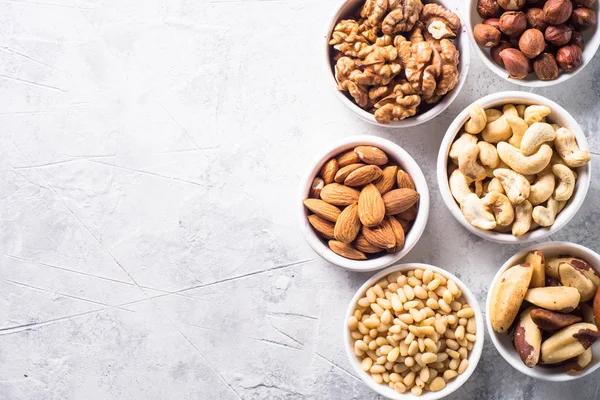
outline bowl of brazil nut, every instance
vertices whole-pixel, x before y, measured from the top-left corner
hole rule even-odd
[[[410,251],[420,238],[426,226],[429,210],[429,194],[426,180],[419,166],[413,158],[399,146],[387,140],[372,136],[353,136],[335,143],[320,154],[309,170],[302,188],[298,205],[301,227],[305,238],[314,251],[329,262],[352,270],[371,271],[385,267],[399,260]]]
[[[440,268],[426,264],[410,263],[390,267],[376,274],[361,286],[352,299],[347,310],[343,327],[344,347],[354,371],[372,390],[390,399],[414,399],[435,400],[449,395],[466,382],[476,368],[482,352],[484,338],[483,327],[483,318],[476,299],[467,287],[455,276]]]
[[[514,255],[501,267],[491,284],[488,294],[486,308],[486,324],[493,343],[505,360],[520,372],[535,378],[551,381],[565,381],[577,379],[590,374],[600,368],[600,329],[600,255],[582,246],[567,242],[549,242],[529,247]]]
[[[470,49],[467,35],[456,5],[451,0],[343,0],[336,9],[326,26],[324,59],[330,85],[338,98],[348,109],[367,122],[384,127],[396,128],[413,126],[426,122],[443,112],[457,97],[466,79],[470,60]]]
[[[444,203],[457,220],[469,231],[485,239],[503,243],[524,243],[542,239],[554,233],[568,223],[582,205],[589,188],[591,174],[590,155],[584,133],[573,117],[563,108],[553,101],[535,94],[524,92],[503,92],[487,96],[475,102],[458,115],[449,128],[441,144],[437,164],[438,182]]]

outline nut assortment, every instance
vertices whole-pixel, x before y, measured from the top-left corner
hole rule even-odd
[[[532,68],[538,79],[545,81],[558,79],[561,71],[570,72],[580,67],[583,62],[582,51],[584,47],[582,31],[597,24],[596,12],[590,8],[596,0],[526,0],[477,0],[477,10],[483,21],[473,27],[474,40],[482,47],[490,48],[492,59],[500,66],[506,69],[511,79],[524,79]]]
[[[451,11],[436,3],[424,4],[419,0],[366,0],[356,15],[347,17],[336,24],[331,35],[329,43],[334,48],[335,76],[340,91],[347,92],[358,106],[374,114],[375,119],[381,123],[388,123],[413,116],[422,110],[422,103],[429,105],[436,104],[457,85],[459,77],[459,52],[450,39],[456,37],[461,25],[459,17]]]
[[[408,391],[417,396],[427,391],[437,392],[445,388],[446,384],[464,372],[469,364],[469,354],[475,345],[477,328],[473,309],[469,306],[456,282],[430,269],[414,269],[406,272],[394,272],[367,289],[363,297],[358,300],[353,313],[347,321],[355,355],[361,359],[361,368],[371,376],[376,383],[384,383],[402,394]]]
[[[511,233],[515,236],[520,236],[538,227],[549,227],[571,198],[577,181],[577,173],[573,170],[588,163],[590,159],[590,153],[579,148],[575,136],[569,129],[550,123],[551,109],[543,105],[517,105],[507,104],[501,109],[492,108],[485,110],[479,105],[472,106],[469,110],[470,119],[463,125],[463,130],[451,146],[449,153],[449,188],[468,222],[479,229]]]
[[[313,180],[309,193],[309,197],[303,201],[304,205],[312,214],[308,215],[308,221],[319,235],[328,242],[329,249],[343,257],[356,260],[367,260],[367,254],[374,255],[385,251],[392,253],[400,251],[404,246],[405,236],[409,231],[417,215],[419,194],[410,175],[389,160],[387,154],[377,147],[366,145],[349,150],[327,161]]]
[[[595,266],[582,259],[566,255],[546,258],[540,250],[529,252],[521,263],[511,267],[504,271],[491,290],[489,309],[491,325],[495,332],[510,334],[512,332],[514,346],[524,364],[531,368],[540,365],[563,368],[565,372],[576,373],[584,370],[592,360],[591,346],[600,336],[600,274]],[[593,305],[588,304],[593,300]]]

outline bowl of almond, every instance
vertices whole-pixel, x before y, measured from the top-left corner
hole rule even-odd
[[[371,136],[354,136],[336,143],[316,160],[307,176],[301,195],[300,210],[301,225],[305,238],[314,251],[329,262],[351,270],[370,271],[385,267],[399,260],[411,250],[420,238],[427,223],[429,208],[429,194],[426,180],[416,161],[402,148],[387,140]]]

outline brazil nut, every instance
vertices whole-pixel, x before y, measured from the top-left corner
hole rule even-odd
[[[582,322],[564,328],[553,335],[542,343],[541,350],[541,361],[547,364],[552,364],[561,362],[578,356],[591,347],[592,344],[600,337],[600,333],[596,325]]]
[[[572,287],[558,286],[560,287],[544,287],[529,289],[525,295],[525,300],[544,309],[566,313],[572,312],[578,305],[580,300],[580,295],[577,289]]]
[[[542,334],[540,328],[536,325],[532,319],[531,312],[536,310],[532,307],[530,307],[521,313],[519,321],[515,328],[513,340],[516,349],[521,359],[528,367],[532,368],[538,363],[540,354],[542,339]]]

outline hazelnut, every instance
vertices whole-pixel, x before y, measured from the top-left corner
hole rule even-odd
[[[544,34],[540,31],[536,29],[527,29],[522,35],[519,40],[519,48],[523,54],[529,58],[534,58],[538,56],[545,48],[546,44],[544,38]]]
[[[557,79],[559,75],[559,69],[555,58],[552,54],[548,53],[542,53],[535,61],[533,65],[534,70],[536,74],[539,79],[544,81]]]
[[[590,7],[595,4],[596,0],[573,0],[574,5],[579,6]]]
[[[526,13],[527,22],[529,27],[532,28],[539,29],[540,31],[544,31],[548,25],[544,19],[544,11],[540,8],[530,8]]]
[[[570,0],[548,0],[545,4],[543,8],[544,14],[544,19],[548,24],[553,25],[558,25],[564,23],[568,20],[571,15],[572,11],[572,4]]]
[[[497,17],[501,14],[502,10],[497,1],[498,0],[478,0],[477,7],[477,11],[482,18],[490,18]]]
[[[560,48],[556,55],[556,60],[560,68],[566,72],[570,72],[578,68],[583,62],[583,57],[581,49],[575,45],[567,45]]]
[[[480,45],[484,47],[494,47],[499,43],[501,38],[501,34],[499,30],[490,25],[481,24],[477,24],[474,28],[473,34],[476,42]]]
[[[520,51],[516,49],[512,48],[508,48],[501,51],[499,55],[503,61],[505,67],[509,74],[509,78],[518,79],[522,79],[526,77],[529,71],[530,66],[528,58]]]
[[[580,7],[573,10],[570,21],[575,27],[582,29],[597,25],[597,16],[594,10],[590,8],[584,7]]]
[[[562,46],[568,43],[571,39],[573,31],[566,25],[563,24],[555,26],[549,26],[545,31],[544,37],[547,42],[553,45],[558,46]]]
[[[510,11],[514,11],[519,10],[523,8],[525,4],[525,0],[498,0],[498,4],[505,10]]]
[[[581,49],[583,50],[584,46],[583,37],[582,33],[577,31],[573,31],[572,34],[571,39],[569,43],[577,46]]]
[[[492,26],[497,29],[499,29],[499,18],[488,18],[482,22],[483,24]]]
[[[499,55],[500,52],[505,49],[509,48],[513,48],[513,47],[508,41],[502,40],[499,44],[491,49],[490,52],[492,59],[500,66],[504,68],[504,63],[502,59]]]
[[[527,28],[527,19],[525,13],[521,12],[512,12],[505,12],[500,18],[500,31],[509,36],[513,37],[517,37],[521,35]]]

